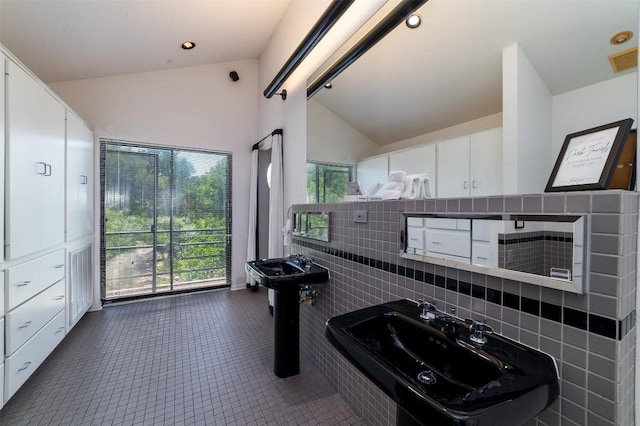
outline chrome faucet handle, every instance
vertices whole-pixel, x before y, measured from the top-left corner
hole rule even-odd
[[[486,324],[486,319],[484,320],[472,320],[472,321],[469,327],[470,333],[470,340],[474,343],[481,345],[485,344],[487,342],[487,338],[484,336],[485,332],[492,332],[491,328]]]
[[[418,302],[418,308],[421,309],[420,318],[426,320],[431,320],[435,319],[437,310],[434,302],[427,302],[423,300],[419,299]]]

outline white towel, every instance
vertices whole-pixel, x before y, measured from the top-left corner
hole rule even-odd
[[[418,194],[417,198],[421,199],[430,198],[431,198],[430,181],[429,177],[424,176],[426,177],[420,177],[418,186],[419,184]]]
[[[418,193],[419,175],[414,174],[406,175],[404,189],[402,193],[401,198],[406,199],[415,199]]]
[[[396,200],[400,198],[405,185],[406,172],[402,171],[393,171],[389,173],[388,179],[383,188],[383,192],[382,197],[383,200]]]

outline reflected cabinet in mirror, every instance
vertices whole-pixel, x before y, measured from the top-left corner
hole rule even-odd
[[[297,212],[293,214],[293,235],[323,241],[329,241],[330,212]]]
[[[616,73],[608,58],[631,58],[638,44],[638,1],[617,0],[569,1],[546,0],[492,1],[462,0],[430,0],[417,10],[423,25],[413,29],[402,23],[330,81],[331,85],[321,87],[307,102],[307,161],[356,165],[355,180],[362,181],[365,173],[386,177],[391,170],[430,174],[435,197],[467,196],[439,192],[436,174],[427,166],[438,159],[438,169],[453,173],[457,166],[466,162],[433,150],[412,151],[410,155],[420,167],[405,163],[393,164],[392,154],[419,147],[432,147],[439,143],[503,125],[495,144],[501,157],[493,170],[503,170],[502,164],[509,164],[510,174],[520,173],[517,180],[507,175],[500,176],[498,189],[490,189],[492,194],[542,192],[554,161],[567,134],[637,115],[637,61],[631,59],[628,66]],[[368,22],[308,79],[308,91],[329,70],[338,68],[341,58],[362,40],[401,1],[389,0]],[[622,31],[632,31],[635,35],[620,46],[609,42],[612,36]],[[520,159],[513,152],[527,152],[540,157]],[[363,164],[364,159],[381,160],[379,165]],[[530,168],[532,160],[541,165],[538,170]],[[474,175],[472,163],[463,173]],[[512,102],[517,102],[518,117]],[[363,191],[370,186],[362,182]]]
[[[402,257],[482,273],[582,294],[584,290],[584,218],[580,216],[562,215],[503,215],[481,216],[448,216],[405,213],[404,243]]]

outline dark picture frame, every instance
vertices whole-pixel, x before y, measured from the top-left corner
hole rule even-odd
[[[585,190],[600,190],[607,189],[617,165],[623,147],[634,120],[629,118],[567,135],[544,192],[580,191]]]

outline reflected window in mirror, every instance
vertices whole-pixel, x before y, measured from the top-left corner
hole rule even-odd
[[[307,203],[311,204],[316,203],[333,203],[342,202],[346,193],[347,183],[351,181],[353,177],[353,166],[344,164],[336,164],[317,162],[307,162]]]

